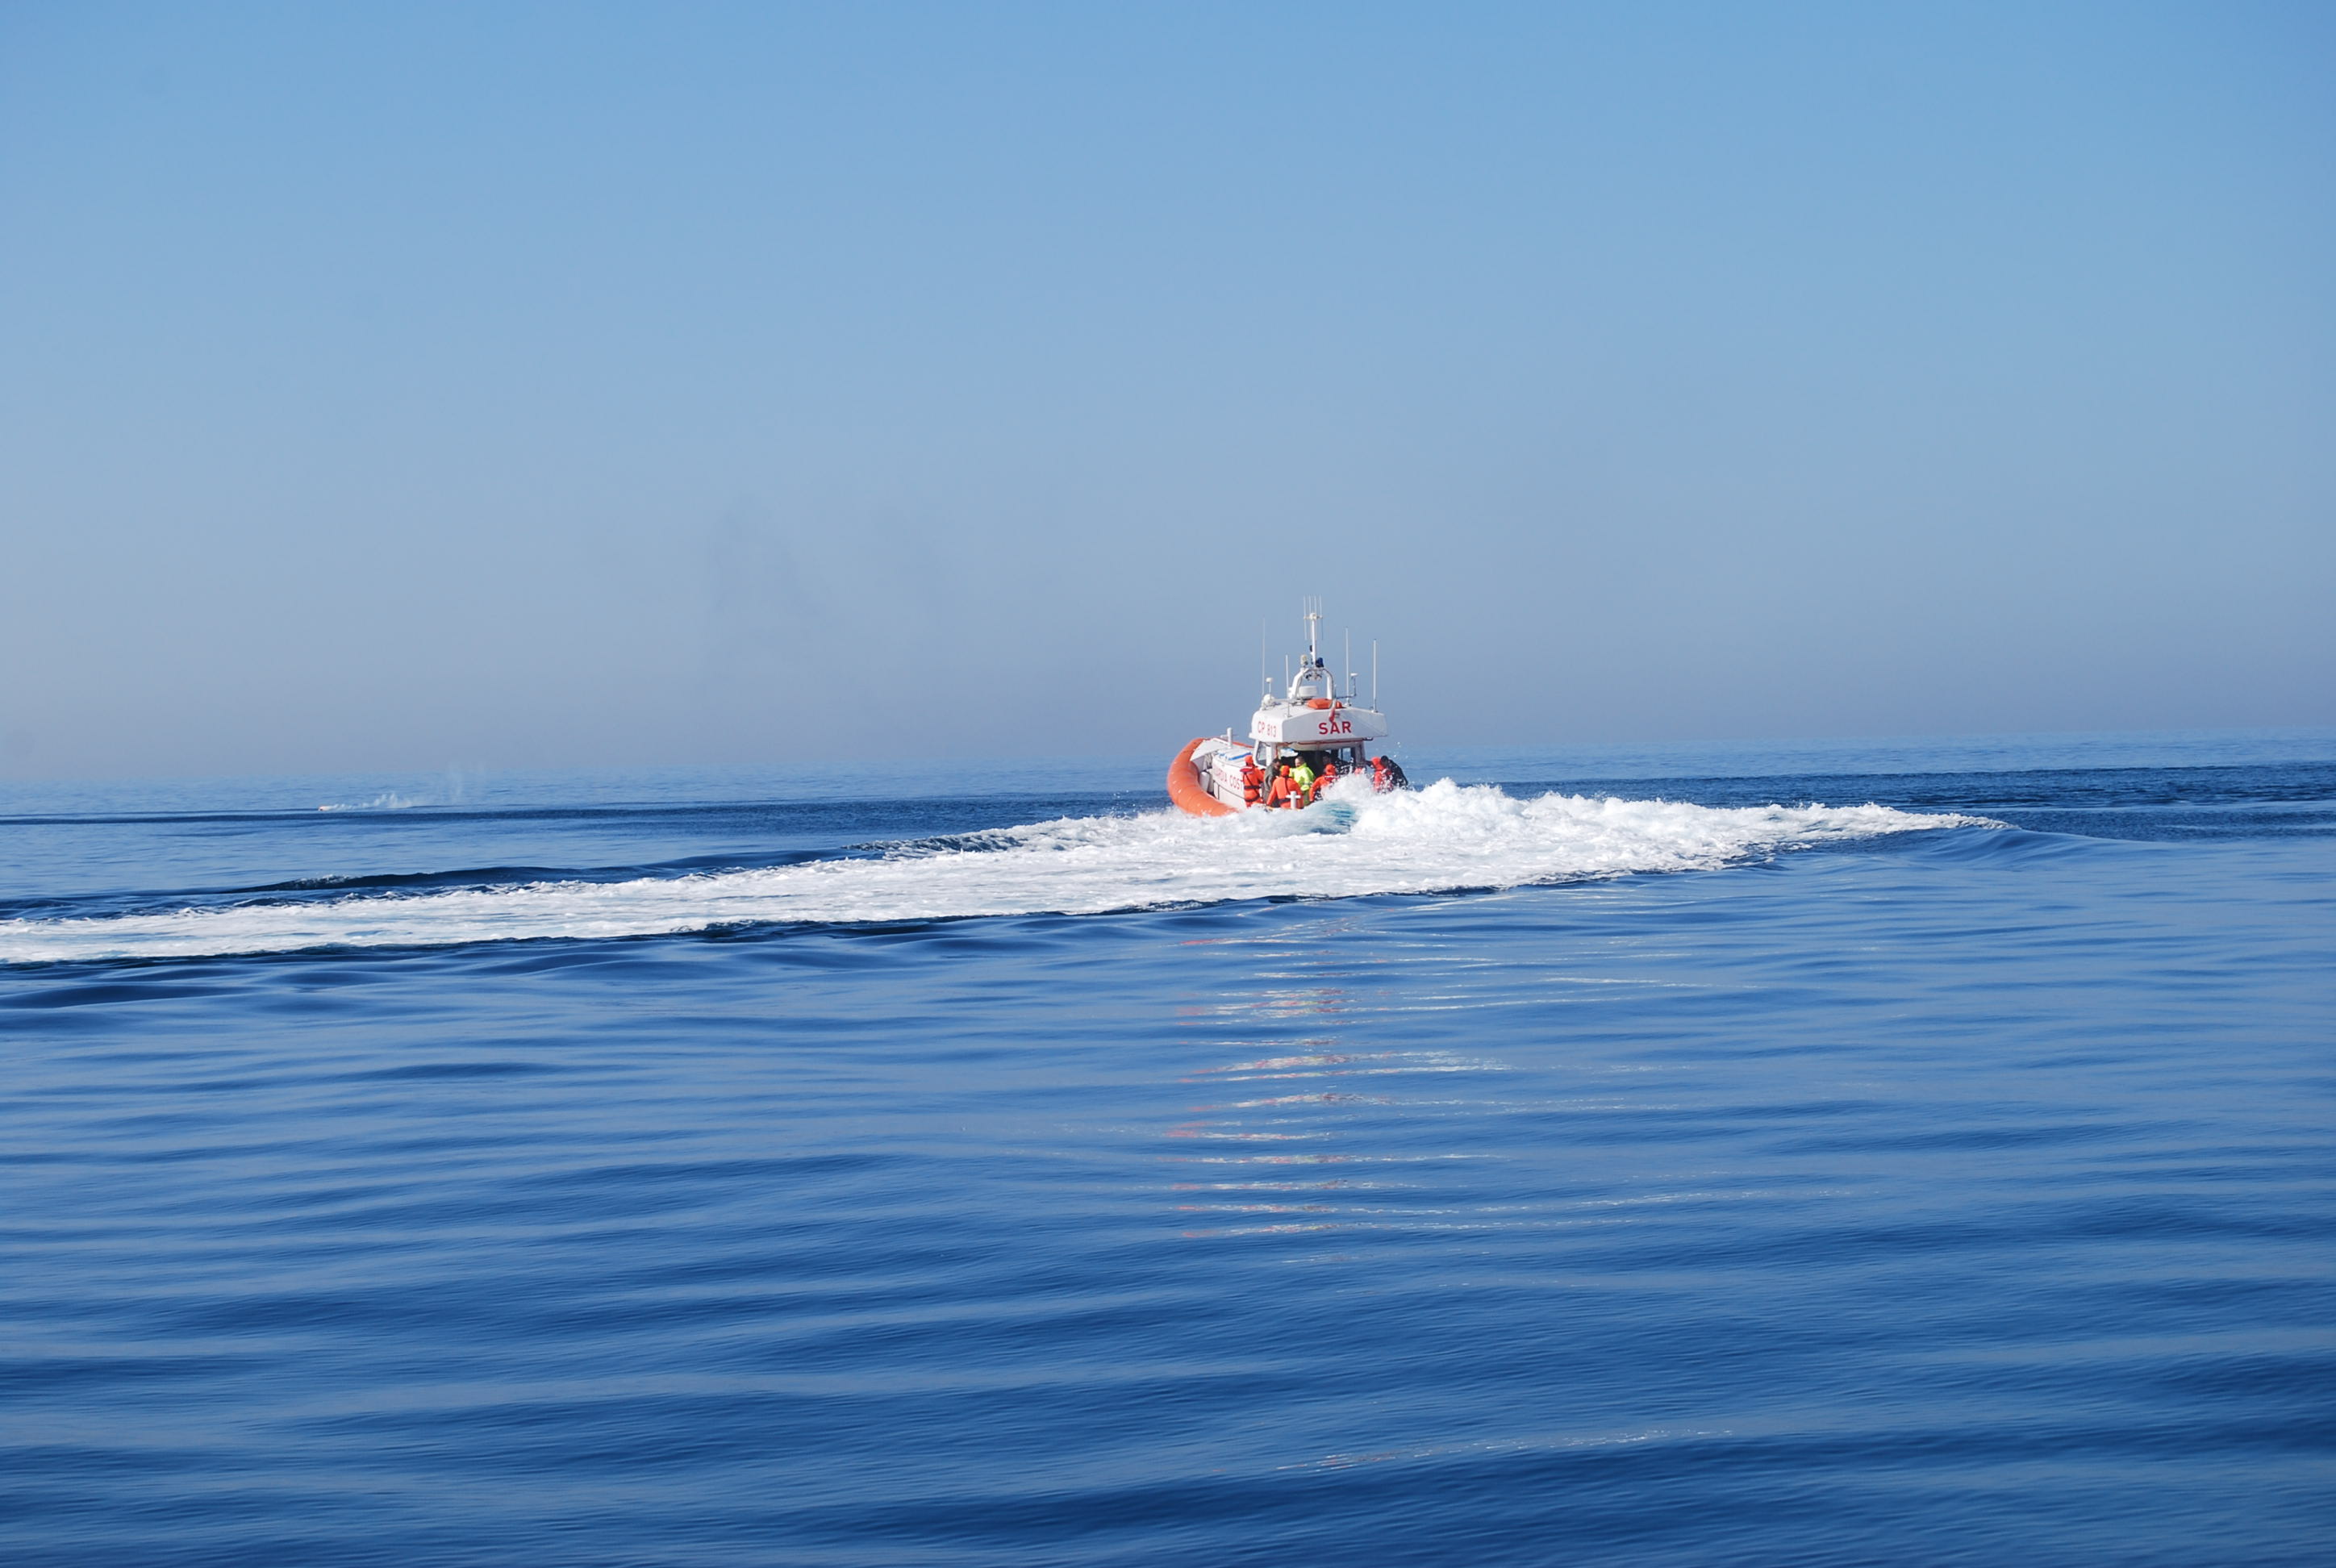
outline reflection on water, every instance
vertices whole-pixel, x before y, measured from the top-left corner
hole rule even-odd
[[[1172,1183],[1186,1239],[1282,1236],[1316,1232],[1444,1232],[1585,1230],[1634,1224],[1633,1214],[1681,1205],[1724,1211],[1740,1204],[1841,1198],[1843,1189],[1813,1184],[1790,1191],[1708,1181],[1708,1171],[1640,1166],[1623,1177],[1591,1153],[1609,1137],[1602,1125],[1621,1115],[1675,1115],[1687,1107],[1640,1093],[1620,1096],[1599,1080],[1660,1070],[1587,1055],[1572,1065],[1588,1092],[1552,1096],[1545,1061],[1524,1094],[1491,1093],[1515,1066],[1494,1056],[1442,1047],[1384,1045],[1406,1032],[1406,1014],[1450,1008],[1505,1009],[1550,1001],[1553,984],[1612,996],[1650,986],[1641,977],[1578,972],[1520,977],[1456,948],[1416,942],[1398,958],[1359,965],[1352,950],[1310,961],[1269,942],[1271,967],[1255,977],[1286,982],[1176,1008],[1187,1023],[1231,1021],[1250,1037],[1188,1043],[1234,1054],[1234,1059],[1195,1067],[1176,1081],[1192,1088],[1346,1079],[1351,1086],[1251,1094],[1186,1105],[1187,1117],[1161,1133],[1179,1148],[1162,1157],[1183,1177]],[[1375,971],[1388,989],[1364,1000],[1349,982]],[[1296,1019],[1310,1032],[1279,1043],[1256,1038]],[[1700,983],[1669,981],[1653,989],[1702,991]],[[1567,1178],[1552,1188],[1550,1164],[1554,1156]],[[1406,1078],[1431,1079],[1414,1093],[1404,1092]]]
[[[1221,1222],[1183,1231],[1187,1238],[1272,1235],[1364,1228],[1386,1230],[1445,1222],[1473,1211],[1459,1193],[1440,1191],[1417,1167],[1482,1162],[1487,1154],[1441,1145],[1453,1110],[1465,1104],[1498,1114],[1499,1101],[1467,1102],[1403,1096],[1384,1080],[1418,1076],[1490,1075],[1508,1070],[1497,1060],[1437,1048],[1381,1048],[1359,1043],[1397,1030],[1390,1009],[1357,1001],[1355,953],[1300,958],[1282,950],[1258,979],[1277,982],[1185,1012],[1190,1016],[1242,1019],[1261,1034],[1299,1019],[1314,1031],[1279,1049],[1253,1039],[1222,1042],[1239,1058],[1190,1071],[1179,1082],[1202,1086],[1330,1079],[1372,1080],[1371,1086],[1260,1095],[1191,1105],[1192,1118],[1169,1127],[1163,1135],[1179,1143],[1231,1145],[1222,1154],[1181,1153],[1167,1157],[1173,1164],[1254,1168],[1255,1175],[1175,1182],[1179,1213]],[[1319,1180],[1292,1179],[1295,1165],[1414,1166],[1403,1178],[1347,1174]]]

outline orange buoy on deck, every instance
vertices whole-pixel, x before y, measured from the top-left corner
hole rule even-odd
[[[1193,750],[1210,737],[1199,737],[1189,743],[1175,755],[1167,771],[1167,787],[1172,803],[1189,813],[1203,816],[1235,814],[1237,809],[1217,799],[1204,788],[1192,760]]]

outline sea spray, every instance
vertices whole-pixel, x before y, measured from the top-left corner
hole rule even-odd
[[[1078,914],[1277,897],[1330,898],[1524,885],[1718,868],[1807,846],[1913,831],[1998,825],[1980,817],[1912,813],[1877,805],[1713,808],[1676,802],[1548,794],[1520,800],[1493,787],[1437,783],[1419,791],[1377,795],[1358,779],[1338,784],[1312,810],[1201,820],[1173,813],[1066,818],[944,840],[895,843],[880,855],[604,882],[568,881],[188,909],[172,912],[0,922],[0,962],[238,954],[328,947],[433,946],[496,940],[635,937],[754,923],[854,923],[1047,913]]]

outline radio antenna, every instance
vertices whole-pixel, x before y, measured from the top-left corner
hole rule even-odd
[[[1375,711],[1378,708],[1378,645],[1375,638],[1371,645],[1371,670],[1373,678],[1372,697],[1372,706]]]

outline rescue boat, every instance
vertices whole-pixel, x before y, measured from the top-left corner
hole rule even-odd
[[[1372,748],[1389,735],[1385,717],[1377,708],[1377,658],[1374,646],[1372,706],[1358,703],[1356,672],[1345,671],[1345,693],[1319,650],[1319,600],[1306,601],[1307,652],[1302,664],[1286,675],[1286,688],[1277,693],[1269,678],[1244,739],[1230,727],[1220,736],[1197,737],[1181,748],[1168,768],[1167,784],[1171,802],[1189,813],[1204,816],[1228,815],[1249,810],[1305,808],[1335,779],[1362,774],[1380,791],[1409,787],[1398,764]]]

